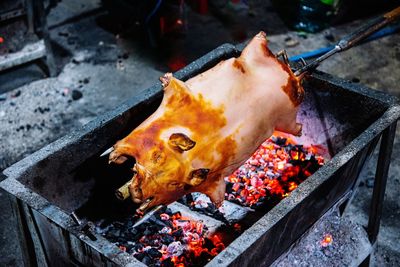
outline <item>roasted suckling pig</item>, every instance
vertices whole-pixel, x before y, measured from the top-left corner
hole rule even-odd
[[[114,150],[109,157],[109,162],[120,164],[132,156],[137,161],[133,167],[134,175],[129,186],[130,196],[135,203],[142,203],[140,209],[144,210],[156,205],[170,203],[191,192],[203,192],[219,207],[224,199],[225,187],[224,177],[231,173],[247,160],[263,141],[272,135],[273,131],[277,130],[296,135],[301,135],[301,125],[296,122],[296,114],[304,94],[299,78],[294,75],[288,65],[282,62],[268,49],[265,33],[261,32],[253,38],[238,58],[231,58],[221,62],[214,67],[184,82],[179,80],[168,74],[160,78],[164,88],[164,96],[161,104],[155,112],[128,135],[114,145]]]

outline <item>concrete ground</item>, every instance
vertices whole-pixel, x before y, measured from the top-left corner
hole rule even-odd
[[[99,7],[98,1],[88,1],[83,7],[78,0],[61,2],[49,15],[49,23],[51,27],[51,35],[60,73],[56,78],[43,78],[44,74],[38,67],[32,64],[0,74],[0,92],[6,92],[0,95],[0,170],[6,167],[109,110],[156,82],[159,76],[171,67],[171,61],[178,59],[184,63],[188,63],[224,42],[238,43],[251,36],[261,29],[267,32],[272,50],[286,49],[292,55],[333,44],[338,39],[359,26],[362,22],[358,21],[328,29],[320,33],[303,35],[289,31],[274,12],[269,1],[250,1],[253,5],[248,9],[238,11],[239,15],[227,22],[210,15],[200,15],[188,10],[188,29],[185,36],[180,37],[158,49],[150,49],[135,36],[122,36],[107,29],[107,15]],[[319,68],[340,77],[364,84],[372,88],[400,96],[400,89],[398,85],[400,77],[400,33],[395,34],[360,46],[333,57]],[[398,129],[395,141],[384,206],[382,224],[374,260],[376,266],[400,266],[400,199],[398,195],[400,187],[400,132]],[[22,266],[11,210],[4,192],[0,192],[0,240],[0,266]],[[359,225],[366,225],[369,200],[372,192],[374,160],[372,160],[365,175],[355,198],[345,217]],[[91,10],[96,11],[84,16],[78,15]],[[78,19],[67,21],[76,15]]]

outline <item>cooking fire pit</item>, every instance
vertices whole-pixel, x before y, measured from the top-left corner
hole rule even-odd
[[[195,255],[204,253],[208,255],[198,264],[210,266],[242,266],[269,265],[283,253],[311,226],[334,205],[351,194],[357,183],[357,178],[381,137],[381,143],[369,227],[370,241],[374,242],[379,228],[380,206],[384,191],[396,123],[400,115],[400,107],[394,97],[320,73],[315,73],[305,82],[306,97],[299,112],[299,120],[303,125],[303,136],[293,141],[306,147],[318,146],[321,150],[310,156],[306,153],[304,158],[316,160],[312,175],[303,181],[296,181],[282,200],[275,201],[274,206],[257,205],[240,192],[247,188],[233,177],[227,179],[238,188],[230,190],[227,198],[236,202],[224,201],[224,217],[218,210],[195,208],[205,201],[201,195],[194,194],[161,210],[137,229],[130,232],[133,236],[137,235],[142,242],[138,250],[146,250],[145,256],[133,253],[136,244],[121,239],[128,233],[121,231],[116,233],[115,226],[123,222],[131,225],[135,222],[134,213],[135,207],[130,201],[120,202],[114,197],[114,190],[127,181],[131,175],[127,168],[107,165],[107,159],[99,157],[100,153],[128,133],[154,111],[162,100],[161,84],[151,87],[141,95],[131,99],[124,104],[69,135],[60,139],[10,167],[3,172],[6,179],[0,185],[8,192],[17,218],[20,237],[26,265],[53,266],[73,265],[96,266],[130,266],[161,265],[143,258],[149,253],[160,259],[164,254],[148,245],[157,242],[151,239],[151,229],[155,230],[165,239],[171,239],[166,233],[176,234],[172,240],[164,240],[169,244],[178,242],[177,227],[184,228],[194,240],[187,241]],[[239,55],[240,50],[230,44],[221,46],[175,74],[177,78],[185,80],[217,64],[220,60]],[[275,138],[272,145],[291,146],[289,152],[294,160],[299,148]],[[163,266],[183,266],[184,264],[169,258]],[[198,248],[196,242],[203,232],[206,248]],[[176,243],[167,253],[180,253]],[[252,179],[247,182],[254,186],[261,181]],[[246,199],[248,205],[238,205]],[[110,234],[111,224],[114,232]]]

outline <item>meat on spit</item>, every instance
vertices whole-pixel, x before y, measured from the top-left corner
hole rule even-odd
[[[231,58],[221,62],[214,67],[184,82],[177,79],[168,73],[160,78],[164,88],[164,96],[161,104],[157,110],[127,136],[115,144],[109,158],[110,162],[121,164],[132,156],[137,161],[133,167],[134,176],[129,184],[130,196],[135,203],[142,203],[140,207],[142,211],[157,205],[170,203],[191,192],[201,192],[209,196],[213,203],[219,207],[224,199],[225,187],[224,177],[230,174],[248,159],[263,141],[272,135],[273,131],[277,130],[296,135],[301,135],[301,124],[296,122],[296,114],[304,94],[299,78],[294,75],[287,64],[278,60],[276,56],[268,49],[265,33],[260,32],[249,43],[238,58]]]

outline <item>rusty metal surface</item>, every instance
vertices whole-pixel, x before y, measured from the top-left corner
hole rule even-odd
[[[6,169],[3,174],[7,178],[0,186],[19,202],[18,211],[25,219],[29,227],[21,230],[27,239],[36,238],[41,246],[35,249],[36,259],[53,266],[55,261],[61,263],[77,263],[90,266],[115,266],[143,265],[133,257],[121,251],[114,245],[100,236],[94,241],[81,233],[69,214],[89,198],[94,181],[74,180],[73,174],[79,166],[95,157],[141,122],[157,107],[162,95],[161,85],[157,84],[145,91],[142,95],[132,98],[118,108],[102,116],[80,129],[62,138]],[[208,264],[212,266],[247,265],[256,263],[267,264],[272,261],[342,196],[351,189],[364,162],[371,152],[383,130],[399,118],[400,108],[395,98],[383,93],[341,80],[322,73],[317,73],[311,77],[307,86],[308,90],[316,89],[318,98],[324,108],[320,113],[313,114],[326,124],[331,119],[341,123],[343,111],[352,111],[359,114],[352,114],[356,129],[347,133],[338,140],[341,131],[348,129],[351,125],[345,125],[343,129],[332,127],[326,128],[324,133],[330,141],[334,157],[330,161],[251,227]],[[185,80],[211,67],[223,59],[237,55],[239,51],[230,44],[221,46],[180,71],[174,76]],[[347,109],[336,105],[344,95],[349,103]],[[354,103],[364,104],[369,110],[354,106]],[[253,261],[245,261],[247,257],[252,257]],[[332,102],[330,107],[324,101]],[[329,114],[336,109],[336,114]],[[24,243],[29,247],[29,242]]]

